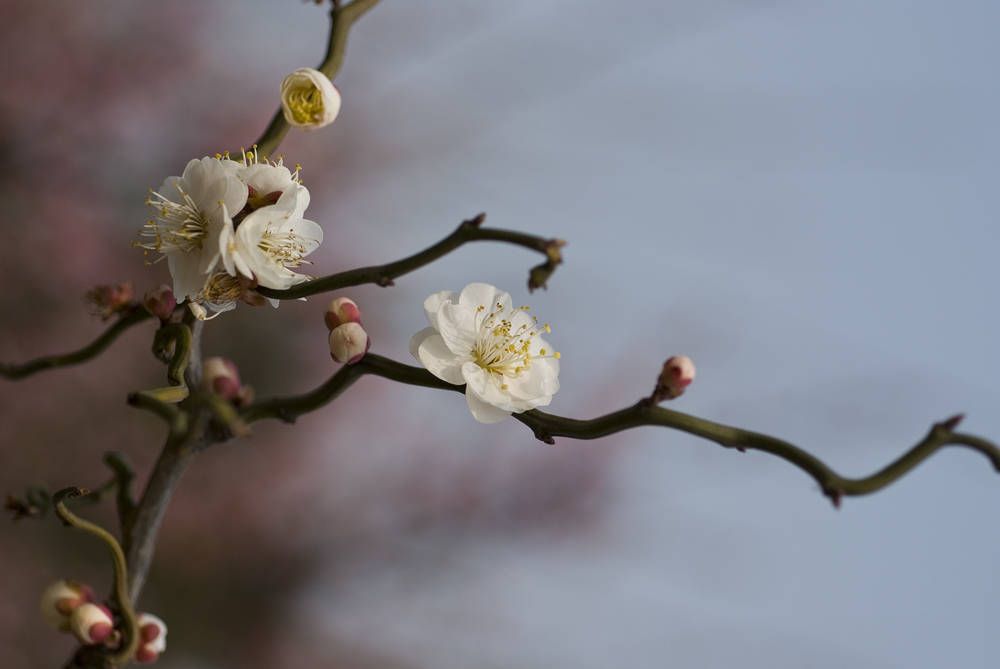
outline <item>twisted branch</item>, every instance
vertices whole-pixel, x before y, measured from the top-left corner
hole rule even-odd
[[[0,375],[12,380],[20,379],[45,370],[81,363],[95,357],[102,352],[120,335],[131,327],[152,317],[150,313],[141,305],[134,305],[122,314],[109,328],[90,344],[76,351],[68,353],[43,357],[18,365],[0,363]]]
[[[94,535],[105,543],[111,554],[114,572],[113,602],[117,611],[121,614],[123,625],[123,643],[118,650],[107,657],[108,662],[113,666],[121,665],[131,659],[138,647],[139,639],[137,618],[126,589],[127,569],[124,554],[117,540],[109,532],[92,522],[79,518],[66,507],[65,500],[89,494],[87,490],[74,487],[59,490],[53,497],[56,513],[65,523]]]
[[[989,459],[996,470],[1000,473],[1000,448],[985,439],[954,431],[963,416],[959,415],[933,425],[924,439],[884,468],[868,476],[859,478],[844,477],[807,451],[788,442],[771,436],[718,423],[654,405],[647,397],[631,406],[593,419],[582,420],[563,417],[536,410],[512,415],[516,419],[530,428],[538,439],[551,444],[557,436],[584,440],[599,438],[640,426],[662,426],[682,431],[740,451],[757,450],[779,457],[804,471],[816,481],[823,493],[838,507],[842,496],[858,496],[873,493],[896,481],[944,446],[953,445],[963,446],[979,452]],[[412,385],[464,393],[465,386],[448,384],[424,369],[404,364],[370,353],[354,365],[343,367],[326,382],[311,392],[296,396],[270,399],[246,407],[241,413],[247,423],[272,417],[292,423],[297,416],[316,410],[338,397],[360,377],[370,374]]]
[[[546,261],[530,270],[528,285],[530,291],[539,288],[544,288],[547,280],[562,261],[561,249],[566,243],[559,239],[548,239],[524,233],[500,229],[480,227],[487,216],[482,213],[473,218],[463,221],[454,232],[430,247],[406,258],[382,265],[365,267],[338,273],[302,283],[285,290],[280,290],[258,287],[257,292],[268,297],[282,299],[294,299],[354,286],[371,283],[381,286],[392,286],[394,279],[431,263],[468,242],[479,241],[500,241],[523,247],[546,255]]]
[[[379,0],[356,0],[342,7],[338,1],[334,1],[330,12],[331,24],[326,55],[317,69],[333,80],[339,71],[344,59],[348,34],[355,21],[375,5]],[[265,131],[255,144],[259,155],[265,157],[273,155],[290,127],[284,117],[282,109],[279,107]]]

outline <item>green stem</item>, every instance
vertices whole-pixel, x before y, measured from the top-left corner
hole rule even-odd
[[[529,290],[545,286],[545,282],[561,261],[561,248],[566,243],[558,239],[548,239],[524,233],[500,229],[480,227],[485,219],[485,213],[473,218],[462,222],[455,231],[429,248],[401,260],[381,265],[365,267],[338,273],[302,283],[285,290],[280,290],[258,287],[257,292],[271,298],[294,299],[354,286],[371,283],[383,286],[393,285],[394,279],[431,263],[467,243],[475,241],[500,241],[523,247],[546,255],[546,262],[532,269],[529,281]]]
[[[343,63],[348,35],[353,24],[366,12],[377,4],[378,0],[355,0],[342,8],[336,1],[330,12],[331,24],[326,53],[323,60],[317,68],[332,80],[336,77]],[[280,143],[289,130],[289,126],[283,115],[283,111],[279,107],[262,135],[255,143],[259,156],[266,157],[274,155]]]
[[[646,398],[631,406],[596,418],[584,420],[563,417],[536,410],[513,414],[513,418],[531,428],[537,439],[553,444],[555,436],[584,440],[595,439],[640,426],[658,426],[671,428],[701,437],[728,448],[762,451],[783,459],[807,473],[818,483],[823,493],[838,506],[842,496],[858,496],[873,493],[896,481],[944,446],[953,445],[963,446],[979,452],[989,459],[996,470],[1000,473],[1000,448],[985,439],[954,431],[962,417],[956,416],[936,424],[920,442],[884,468],[866,477],[854,478],[841,476],[812,454],[786,441],[763,434],[718,423],[654,405]],[[246,407],[241,413],[247,423],[271,417],[292,423],[298,416],[318,409],[338,397],[360,377],[369,374],[412,385],[459,392],[464,392],[464,386],[448,384],[424,369],[404,364],[370,353],[356,364],[343,367],[325,383],[311,392],[296,396],[270,399]]]
[[[76,351],[68,353],[43,357],[18,365],[0,363],[0,375],[13,380],[20,379],[45,370],[77,364],[95,357],[102,352],[119,336],[129,328],[152,317],[150,313],[141,305],[134,305],[122,314],[109,328],[90,344]]]
[[[114,575],[113,601],[117,611],[121,614],[123,625],[123,642],[118,651],[109,655],[108,660],[112,666],[119,666],[132,658],[138,647],[139,641],[137,618],[127,591],[127,583],[128,573],[124,554],[117,540],[108,532],[96,524],[80,518],[74,514],[66,507],[65,500],[88,494],[86,490],[80,488],[72,487],[60,490],[54,496],[55,510],[58,516],[67,524],[92,534],[104,542],[111,553]]]

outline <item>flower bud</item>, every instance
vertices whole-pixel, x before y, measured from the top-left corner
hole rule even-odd
[[[163,321],[169,320],[177,304],[176,299],[170,287],[166,285],[162,285],[158,287],[150,290],[145,294],[143,303],[146,309],[154,316]]]
[[[131,283],[125,282],[117,285],[98,285],[86,293],[85,298],[90,304],[92,312],[103,320],[107,320],[116,314],[125,310],[130,306],[134,293]]]
[[[241,384],[238,369],[232,361],[221,357],[210,357],[203,362],[201,384],[204,389],[214,392],[230,401],[238,397],[241,391]]]
[[[46,621],[54,627],[63,631],[69,631],[69,619],[74,610],[82,604],[92,602],[94,598],[93,590],[84,583],[72,580],[59,580],[49,585],[43,592],[40,604],[41,612]]]
[[[329,345],[332,358],[339,363],[353,364],[359,361],[370,347],[370,340],[367,333],[359,323],[353,322],[347,322],[338,326],[331,331],[329,337]]]
[[[140,663],[153,663],[166,648],[166,640],[167,628],[164,622],[157,616],[146,613],[140,613],[137,618],[140,639],[140,643],[135,655],[135,660]]]
[[[340,325],[349,322],[361,324],[360,311],[356,303],[348,298],[344,297],[340,297],[330,302],[325,313],[325,321],[328,328],[331,331]]]
[[[667,399],[673,399],[682,395],[695,376],[695,366],[689,357],[681,355],[669,357],[664,364],[653,395],[654,401],[658,402]]]
[[[312,68],[300,68],[285,77],[281,85],[281,103],[285,120],[294,127],[313,129],[322,127],[334,121],[340,111],[341,97],[339,92],[326,75]]]
[[[109,609],[105,606],[92,603],[85,603],[75,608],[70,618],[70,629],[80,642],[86,645],[101,643],[113,632],[113,620]]]

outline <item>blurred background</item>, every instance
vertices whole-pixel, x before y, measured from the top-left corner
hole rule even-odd
[[[407,339],[425,325],[421,302],[430,293],[484,280],[505,289],[554,327],[550,340],[562,353],[562,387],[550,411],[585,418],[619,408],[650,392],[664,358],[682,352],[696,360],[699,378],[673,408],[792,440],[847,475],[867,475],[915,444],[934,421],[966,411],[965,431],[1000,440],[997,337],[998,155],[997,5],[986,0],[805,3],[776,0],[419,2],[384,1],[354,28],[338,84],[345,102],[336,124],[316,134],[292,131],[281,149],[299,164],[327,241],[313,257],[317,275],[397,259],[433,243],[480,210],[491,225],[567,239],[566,261],[543,292],[526,295],[527,269],[540,260],[521,248],[472,244],[386,288],[352,288],[377,353],[408,362]],[[593,442],[542,444],[515,420],[487,427],[474,422],[461,397],[365,377],[339,401],[291,426],[258,423],[251,438],[214,447],[195,460],[169,510],[142,605],[171,626],[162,668],[762,667],[996,667],[1000,480],[978,453],[946,449],[889,489],[833,509],[810,478],[783,461],[758,453],[740,454],[670,430],[644,428]],[[165,264],[147,268],[129,243],[147,216],[144,195],[195,157],[249,144],[271,118],[282,76],[322,58],[327,9],[292,0],[231,3],[211,0],[141,3],[14,0],[0,25],[5,81],[0,90],[0,195],[3,201],[0,360],[17,361],[79,347],[106,327],[88,314],[81,295],[95,284],[131,280],[139,293],[168,279]],[[151,324],[130,330],[109,353],[87,364],[0,385],[0,493],[21,494],[27,484],[97,486],[107,478],[100,455],[121,449],[144,477],[162,444],[162,424],[124,404],[127,391],[163,385],[163,367],[150,356]],[[14,667],[60,667],[75,644],[47,629],[37,612],[38,595],[55,578],[76,577],[106,591],[111,575],[100,544],[50,519],[0,522],[0,665]],[[260,396],[303,392],[335,372],[327,350],[322,298],[224,314],[206,329],[205,354],[231,357]],[[88,516],[111,524],[110,504]]]

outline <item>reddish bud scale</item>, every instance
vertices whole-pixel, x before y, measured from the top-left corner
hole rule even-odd
[[[70,620],[70,628],[79,641],[85,645],[91,645],[100,643],[109,637],[113,630],[113,621],[110,610],[106,606],[89,603],[83,603],[74,610]]]
[[[139,647],[134,657],[135,661],[142,664],[149,664],[154,662],[159,658],[159,653],[147,646],[144,645]]]
[[[325,313],[325,323],[330,331],[345,323],[351,322],[360,324],[361,320],[361,316],[360,311],[356,303],[345,297],[341,297],[330,302]]]

